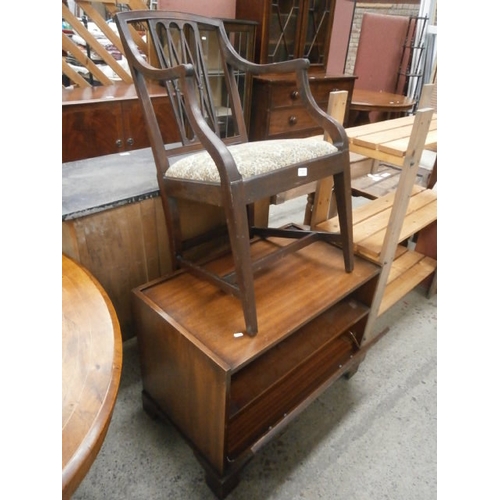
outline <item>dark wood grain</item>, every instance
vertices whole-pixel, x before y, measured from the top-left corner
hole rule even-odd
[[[115,84],[117,85],[88,88],[62,89],[62,163],[124,152],[151,146],[150,145],[142,112],[134,86],[127,84]],[[152,95],[153,105],[156,111],[165,143],[172,143],[178,141],[180,137],[176,127],[172,125],[174,121],[173,111],[165,89],[159,85],[148,85]]]

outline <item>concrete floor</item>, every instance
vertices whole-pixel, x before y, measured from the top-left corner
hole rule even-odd
[[[263,448],[242,471],[239,485],[227,496],[228,500],[298,499],[379,500],[429,500],[437,497],[437,297],[426,298],[425,290],[417,288],[377,320],[377,328],[381,331],[388,325],[389,331],[370,351],[354,377],[337,381],[310,406],[276,439]],[[176,429],[168,422],[151,420],[142,410],[140,369],[136,339],[125,342],[121,384],[115,409],[108,433],[101,450],[89,472],[74,495],[73,500],[95,499],[112,500],[207,500],[215,497],[204,481],[204,472],[188,445]],[[280,216],[279,208],[273,218]]]

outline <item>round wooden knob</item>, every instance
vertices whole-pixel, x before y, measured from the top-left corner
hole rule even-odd
[[[297,100],[299,97],[299,92],[296,90],[291,92],[291,99],[293,100]]]
[[[288,120],[290,125],[295,125],[297,122],[297,117],[292,115],[293,116],[290,116]]]

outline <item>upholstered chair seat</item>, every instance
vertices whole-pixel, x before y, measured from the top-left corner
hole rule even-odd
[[[302,163],[337,152],[337,148],[326,141],[312,138],[290,139],[260,141],[229,146],[228,149],[234,160],[237,168],[243,179]],[[173,178],[220,183],[220,177],[215,163],[207,151],[203,151],[182,158],[177,161],[173,161],[165,176],[169,178]],[[298,171],[296,175],[301,176],[304,171]]]

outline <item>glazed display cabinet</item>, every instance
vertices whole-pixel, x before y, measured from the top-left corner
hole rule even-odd
[[[312,70],[324,70],[328,59],[331,32],[333,23],[336,0],[252,0],[236,0],[236,18],[255,21],[259,23],[256,35],[256,62],[263,63],[272,63],[302,57],[308,58],[311,63]]]

